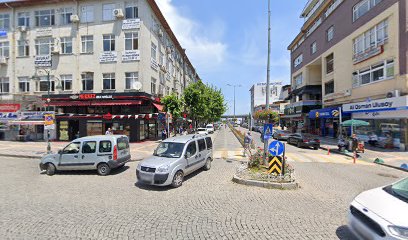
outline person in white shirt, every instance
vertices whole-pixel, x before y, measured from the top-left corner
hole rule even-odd
[[[369,140],[368,143],[372,146],[376,146],[378,142],[378,136],[373,132],[371,132],[369,136]]]
[[[105,131],[105,135],[113,135],[113,131],[112,133],[111,128],[108,128],[106,132]]]

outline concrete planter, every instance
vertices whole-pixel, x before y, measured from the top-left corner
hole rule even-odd
[[[249,180],[241,178],[236,175],[234,175],[232,181],[238,184],[242,184],[243,185],[261,187],[271,189],[291,190],[295,190],[299,188],[299,184],[297,182],[285,183],[269,182],[254,180]]]

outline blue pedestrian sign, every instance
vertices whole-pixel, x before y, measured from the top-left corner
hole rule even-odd
[[[278,141],[272,141],[269,145],[269,153],[273,156],[279,156],[283,154],[284,150],[284,144],[282,142]]]
[[[267,135],[269,140],[270,137],[272,137],[273,131],[273,124],[264,124],[264,129],[263,133],[265,140]]]

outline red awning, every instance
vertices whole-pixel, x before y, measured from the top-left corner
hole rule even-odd
[[[142,103],[142,101],[138,100],[121,101],[115,100],[111,100],[113,101],[100,101],[92,102],[91,105],[94,106],[113,106],[130,105],[141,105]]]
[[[90,102],[88,101],[59,101],[57,102],[51,102],[50,101],[49,106],[58,106],[56,107],[61,106],[89,106],[90,104]]]
[[[163,105],[155,103],[152,104],[160,111],[158,112],[162,112],[164,107]]]

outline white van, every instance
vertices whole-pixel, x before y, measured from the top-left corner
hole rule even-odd
[[[208,133],[210,134],[214,133],[215,129],[214,130],[214,125],[212,124],[207,124],[206,127]]]

